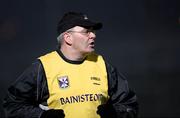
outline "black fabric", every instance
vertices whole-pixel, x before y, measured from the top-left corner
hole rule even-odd
[[[127,80],[123,74],[117,71],[117,69],[110,64],[106,62],[106,66],[108,74],[108,93],[110,97],[109,101],[107,102],[110,104],[112,104],[115,109],[117,113],[121,113],[131,111],[133,111],[136,116],[138,115],[139,105],[137,99],[137,97],[133,89],[132,91],[131,88],[130,88]]]
[[[52,109],[48,110],[42,113],[42,114],[40,118],[64,118],[65,116],[64,111],[61,109],[57,110]]]
[[[11,83],[11,85],[10,85],[3,101],[3,107],[7,118],[39,118],[39,116],[43,111],[39,106],[42,102],[47,100],[48,96],[48,91],[47,87],[44,86],[48,86],[47,85],[44,80],[45,76],[43,68],[39,61],[37,61],[34,63],[21,74],[15,82]],[[39,81],[39,83],[41,83],[38,87],[37,85],[37,81]]]
[[[102,28],[102,23],[97,23],[92,21],[88,19],[86,15],[82,13],[72,12],[67,12],[69,13],[65,13],[61,20],[59,22],[57,27],[57,31],[58,35],[62,33],[67,30],[76,26],[81,26],[87,28],[92,28],[93,30],[97,30]]]
[[[130,111],[128,112],[121,112],[117,114],[117,118],[137,118],[137,114],[133,113],[135,112]]]

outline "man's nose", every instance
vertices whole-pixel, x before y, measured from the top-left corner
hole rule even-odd
[[[96,34],[94,32],[90,32],[89,37],[89,38],[94,39],[96,38]]]

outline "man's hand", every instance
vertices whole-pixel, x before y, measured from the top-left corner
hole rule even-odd
[[[98,108],[97,113],[98,114],[102,117],[100,118],[117,118],[116,112],[112,105],[108,104],[105,104],[98,106],[97,110]]]
[[[126,111],[122,111],[116,112],[114,108],[111,104],[105,104],[98,106],[97,115],[98,113],[101,117],[102,118],[137,118],[137,114],[134,114],[136,113],[132,111],[134,110],[129,109]]]
[[[49,109],[51,110],[44,111],[41,116],[40,118],[64,118],[65,116],[64,111],[61,109],[57,110],[53,109]]]

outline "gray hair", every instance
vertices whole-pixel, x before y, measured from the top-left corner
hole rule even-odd
[[[62,44],[62,42],[64,38],[63,35],[64,37],[64,33],[70,31],[74,29],[74,28],[75,27],[71,28],[60,34],[57,38],[57,40],[58,44]]]
[[[63,34],[64,36],[64,32],[60,34],[57,38],[58,45],[59,44],[61,44],[63,39],[64,39]]]

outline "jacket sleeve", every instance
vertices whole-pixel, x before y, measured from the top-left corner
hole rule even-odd
[[[45,76],[43,72],[43,69],[41,64],[38,60],[37,62],[33,63],[29,68],[25,70],[13,84],[9,86],[7,93],[7,94],[4,99],[3,104],[4,109],[6,117],[9,118],[39,118],[43,111],[39,106],[40,102],[41,102],[40,97],[41,97],[40,92],[43,85],[37,85],[40,83],[37,81],[42,81]]]
[[[107,70],[108,76],[108,93],[110,97],[108,103],[110,103],[115,110],[116,112],[117,118],[136,118],[138,114],[138,105],[137,98],[135,92],[134,92],[129,88],[128,83],[124,76],[120,73],[118,72],[116,68],[115,68],[111,65],[108,63],[106,63]]]

